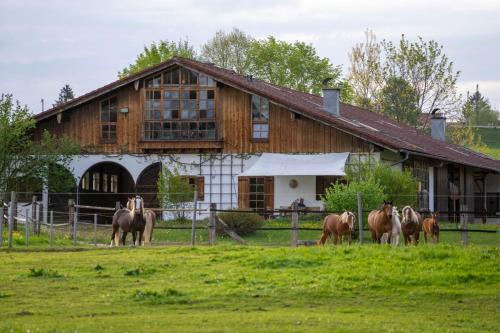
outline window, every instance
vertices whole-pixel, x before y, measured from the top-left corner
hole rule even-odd
[[[337,182],[346,182],[341,177],[335,176],[316,176],[316,200],[321,200],[321,196],[325,194],[326,193],[326,189],[330,187],[333,184]]]
[[[200,201],[204,201],[204,177],[202,176],[187,176],[183,178],[189,182],[189,183],[197,193],[197,200]]]
[[[110,192],[114,193],[118,193],[118,176],[116,175],[111,175],[110,180]]]
[[[93,173],[92,184],[92,190],[95,191],[100,191],[100,173]]]
[[[83,190],[87,191],[90,190],[90,173],[88,172],[86,172],[83,177],[82,180],[82,190]]]
[[[116,140],[117,111],[117,100],[116,96],[108,99],[101,101],[101,139],[104,141],[110,141],[112,142]]]
[[[215,81],[206,75],[182,68],[173,68],[159,75],[146,80],[145,83],[146,93],[145,97],[146,101],[144,139],[149,140],[210,140],[216,138],[216,126],[215,122],[216,114],[216,96]]]
[[[108,192],[108,179],[109,175],[105,173],[103,174],[102,175],[102,188],[103,192]]]
[[[269,104],[268,99],[258,96],[252,94],[251,101],[252,123],[252,138],[258,140],[267,140],[269,135]]]
[[[249,177],[249,208],[256,210],[264,210],[265,206],[265,202],[264,181],[264,177]]]

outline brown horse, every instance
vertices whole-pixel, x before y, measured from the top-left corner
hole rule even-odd
[[[118,246],[120,242],[119,234],[122,229],[122,234],[121,241],[122,245],[126,245],[125,244],[127,233],[133,231],[133,224],[135,212],[134,198],[129,198],[128,200],[127,207],[131,207],[131,209],[125,208],[117,210],[113,215],[112,226],[113,231],[112,232],[111,242],[110,246],[112,247],[113,245]]]
[[[431,217],[429,218],[424,219],[423,223],[422,224],[422,230],[423,228],[425,242],[427,243],[427,235],[429,234],[433,243],[438,243],[439,241],[439,234],[440,230],[438,222],[438,212],[433,212],[435,213],[431,213]]]
[[[133,199],[128,201],[127,206],[128,209],[134,212],[133,215],[132,231],[133,241],[134,245],[140,246],[144,238],[143,236],[146,225],[146,222],[144,216],[144,207],[143,203],[144,201],[142,197],[137,194]]]
[[[390,239],[392,231],[392,222],[393,206],[392,201],[384,201],[384,202],[380,209],[371,211],[368,216],[368,225],[371,232],[372,240],[374,242],[381,243],[382,236],[386,233],[388,234],[387,242],[390,243]]]
[[[410,206],[405,206],[402,211],[403,218],[401,222],[402,224],[402,230],[404,238],[405,244],[406,246],[411,242],[413,245],[417,245],[419,240],[420,230],[421,232],[422,220],[421,215],[413,210]]]
[[[352,243],[352,232],[354,227],[355,215],[351,212],[347,211],[340,215],[335,214],[331,214],[325,217],[323,225],[323,233],[320,239],[317,243],[319,245],[324,245],[328,237],[334,236],[333,242],[336,246],[339,241],[342,245],[342,237],[347,237],[349,245]]]
[[[142,240],[143,245],[150,244],[152,240],[152,235],[156,220],[156,214],[152,210],[144,208],[143,205],[144,201],[142,197],[136,195],[136,199],[140,199],[140,204],[141,208],[135,211],[134,219],[141,223],[137,223],[136,231],[140,233],[142,228],[142,237],[140,234],[138,238],[138,243],[135,245],[139,245]],[[131,209],[135,201],[129,201],[126,208]],[[142,217],[138,215],[142,213]]]

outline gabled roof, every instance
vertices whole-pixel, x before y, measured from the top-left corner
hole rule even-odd
[[[51,109],[34,116],[36,120],[40,121],[55,114],[77,106],[124,86],[131,84],[135,81],[174,65],[186,67],[213,76],[215,80],[253,94],[257,94],[268,98],[273,102],[305,116],[391,150],[424,156],[500,172],[500,161],[494,159],[461,146],[436,140],[412,127],[399,123],[386,116],[371,112],[365,109],[347,104],[341,103],[339,116],[334,116],[323,111],[323,98],[319,96],[301,92],[237,74],[233,71],[217,67],[212,64],[178,57],[175,57],[167,61],[149,68],[123,79],[118,80]]]

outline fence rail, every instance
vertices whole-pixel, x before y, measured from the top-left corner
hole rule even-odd
[[[35,196],[30,204],[18,204],[16,193],[12,192],[9,204],[4,203],[0,204],[0,247],[4,245],[4,227],[8,227],[8,247],[13,248],[13,232],[20,236],[19,227],[24,226],[24,236],[23,241],[27,247],[30,243],[30,236],[39,236],[42,231],[47,233],[48,241],[51,246],[55,243],[57,234],[71,241],[73,245],[89,243],[96,245],[109,242],[111,224],[107,223],[105,219],[111,217],[115,211],[121,207],[118,202],[114,207],[79,205],[70,199],[66,211],[49,209],[37,202]],[[156,212],[193,212],[191,225],[157,225],[154,230],[163,231],[191,231],[188,243],[195,247],[195,242],[206,241],[210,245],[217,244],[217,233],[222,232],[238,243],[246,244],[245,240],[238,235],[239,229],[225,223],[218,214],[225,213],[252,213],[266,216],[270,225],[252,229],[261,232],[290,232],[290,246],[297,246],[303,244],[311,244],[311,241],[299,240],[299,231],[308,231],[321,232],[324,228],[312,226],[301,226],[300,222],[307,216],[323,215],[342,212],[336,211],[308,209],[295,206],[291,208],[254,211],[255,210],[240,210],[218,209],[216,204],[210,204],[210,208],[200,208],[195,194],[192,207],[176,209],[170,208],[152,208]],[[494,230],[482,230],[469,228],[466,216],[478,213],[462,207],[461,211],[452,213],[460,216],[460,223],[457,223],[457,228],[442,228],[440,232],[460,232],[462,244],[468,244],[468,233],[500,234],[500,229]],[[364,226],[362,218],[364,213],[371,212],[362,207],[362,195],[358,193],[358,224],[356,231],[359,235],[359,243],[364,242],[363,233],[369,230]],[[289,218],[289,225],[271,225],[279,216]],[[207,219],[200,221],[196,218],[200,212],[207,213]],[[199,231],[204,235],[197,238]],[[422,210],[423,215],[430,212]],[[439,213],[446,216],[448,212]],[[44,220],[45,213],[49,219]],[[321,223],[321,218],[315,222]],[[93,212],[80,212],[84,210]],[[204,238],[207,233],[208,238]]]

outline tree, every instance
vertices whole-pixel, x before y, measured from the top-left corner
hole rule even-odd
[[[207,42],[202,47],[202,58],[215,64],[220,67],[233,70],[239,74],[246,74],[250,63],[248,56],[248,52],[254,39],[237,28],[233,28],[231,32],[227,33],[221,30],[217,31],[214,37]]]
[[[381,60],[381,46],[377,41],[374,33],[370,30],[365,30],[365,43],[357,43],[351,50],[349,54],[350,65],[347,77],[349,84],[352,86],[354,93],[353,103],[357,105],[363,107],[373,110],[379,93],[383,83]]]
[[[293,43],[278,40],[271,36],[266,39],[253,42],[250,47],[248,57],[250,58],[249,73],[253,75],[257,78],[271,83],[304,92],[318,94],[321,92],[323,87],[322,82],[325,78],[329,77],[333,78],[333,82],[337,84],[341,83],[341,70],[339,66],[333,66],[328,58],[322,58],[318,55],[312,45],[297,41]]]
[[[149,47],[144,46],[144,51],[138,55],[134,63],[125,68],[120,72],[118,74],[119,78],[127,77],[144,69],[160,63],[169,59],[175,56],[179,56],[185,58],[196,59],[196,52],[193,46],[189,42],[188,40],[179,40],[176,44],[174,41],[162,40],[157,43],[153,42]]]
[[[391,77],[387,79],[384,87],[381,91],[379,97],[379,103],[381,112],[389,116],[399,122],[405,123],[411,126],[416,126],[418,121],[419,113],[417,105],[417,96],[411,85],[402,78],[395,77]]]
[[[70,84],[65,84],[61,89],[60,91],[58,100],[56,100],[54,106],[56,106],[67,102],[75,98],[74,93],[72,89],[69,85]]]
[[[462,109],[462,113],[465,120],[469,125],[474,126],[478,126],[497,125],[499,122],[499,115],[498,111],[494,110],[491,106],[489,102],[479,91],[479,88],[477,84],[476,88],[476,92],[470,96],[468,96],[467,100]]]
[[[353,182],[358,183],[365,181],[371,181],[379,185],[384,195],[376,198],[380,205],[382,199],[392,200],[395,206],[400,207],[407,205],[416,205],[417,180],[412,174],[411,170],[408,169],[401,171],[394,169],[389,166],[379,162],[369,161],[358,164],[351,165],[345,169],[346,179],[349,184]]]
[[[385,55],[384,74],[385,78],[398,77],[403,79],[410,84],[416,95],[418,113],[429,113],[436,108],[440,108],[442,112],[447,113],[452,116],[457,107],[458,99],[456,93],[456,83],[459,76],[459,72],[453,70],[453,62],[450,61],[443,52],[443,46],[434,41],[424,41],[420,36],[416,42],[409,42],[403,34],[398,46],[384,40],[382,43]]]
[[[181,208],[185,207],[187,203],[191,203],[193,200],[193,192],[195,190],[184,177],[179,174],[177,169],[170,170],[165,167],[160,174],[157,182],[158,192],[158,200],[163,207],[172,208]],[[184,213],[182,212],[178,214],[175,214],[178,219],[184,219]]]
[[[0,99],[0,196],[9,191],[14,190],[18,187],[20,182],[28,183],[33,185],[41,180],[53,179],[59,182],[58,169],[49,167],[56,164],[66,168],[72,155],[78,153],[78,147],[66,138],[58,138],[44,131],[39,141],[32,140],[31,132],[35,126],[35,121],[26,106],[22,106],[18,101],[14,102],[11,94],[1,94]]]

